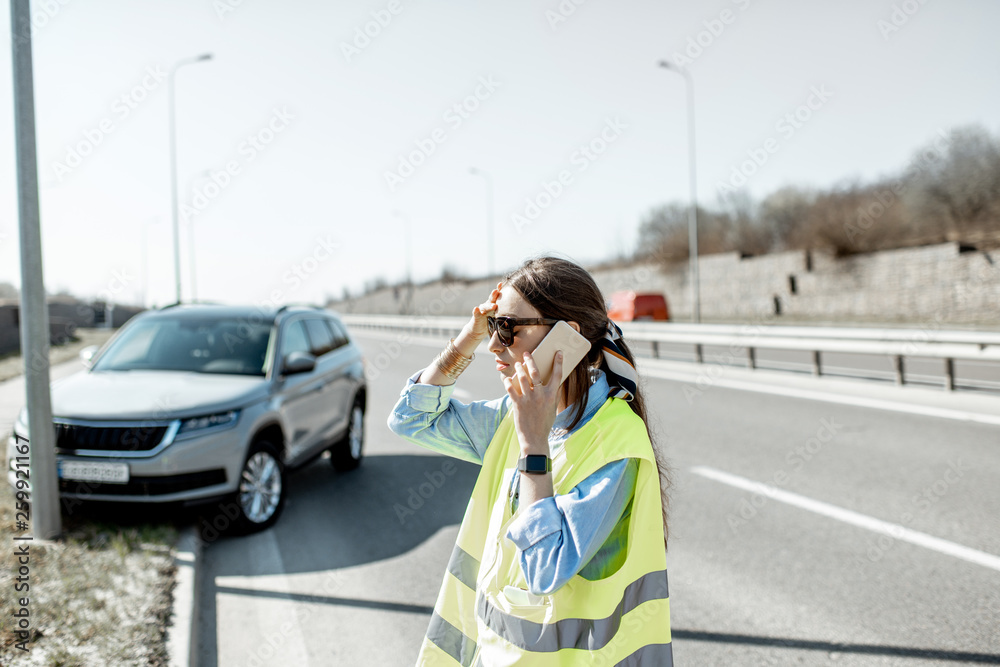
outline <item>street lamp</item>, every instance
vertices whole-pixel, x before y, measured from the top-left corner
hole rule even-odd
[[[664,68],[680,74],[684,77],[687,85],[688,118],[689,134],[689,171],[690,193],[689,230],[689,251],[692,276],[691,283],[693,310],[693,323],[700,323],[700,298],[698,260],[697,200],[696,187],[695,130],[694,103],[694,91],[693,80],[689,71],[685,68],[681,68],[666,60],[661,60],[658,65]]]
[[[407,295],[404,304],[404,314],[409,314],[411,300],[413,291],[412,274],[412,256],[410,234],[410,223],[409,216],[398,210],[393,210],[393,215],[400,218],[403,222],[404,230],[404,248],[406,271],[406,285]]]
[[[181,280],[178,213],[177,178],[176,148],[175,87],[174,78],[177,70],[186,65],[209,60],[213,57],[211,53],[206,53],[195,57],[184,59],[176,63],[170,71],[168,77],[168,102],[170,133],[170,163],[172,220],[175,270],[176,302],[181,303]]]
[[[490,277],[494,275],[494,237],[493,233],[494,221],[494,197],[493,180],[489,173],[475,167],[469,167],[469,174],[482,176],[485,179],[487,187],[487,229],[488,251],[488,269]]]

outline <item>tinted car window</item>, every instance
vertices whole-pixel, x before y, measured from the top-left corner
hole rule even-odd
[[[318,357],[330,351],[334,348],[332,331],[319,319],[307,319],[305,322],[306,326],[312,346],[312,353]]]
[[[124,330],[95,364],[94,370],[111,371],[144,370],[165,370],[247,375],[264,375],[266,353],[271,332],[271,322],[252,324],[233,318],[217,318],[201,316],[179,315],[150,317],[136,322]]]
[[[287,326],[283,334],[280,347],[280,356],[283,360],[289,353],[297,351],[311,353],[311,346],[307,337],[302,321],[294,321]]]
[[[341,324],[334,320],[326,320],[333,334],[334,346],[335,349],[347,344],[349,340],[346,333]]]
[[[141,364],[149,355],[151,346],[156,338],[157,327],[144,326],[134,331],[130,331],[132,335],[124,336],[102,357],[101,366],[114,354],[113,366],[126,367],[135,364]],[[109,367],[107,368],[113,370],[118,369]]]

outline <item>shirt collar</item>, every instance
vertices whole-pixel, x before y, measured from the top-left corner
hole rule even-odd
[[[605,403],[610,389],[606,376],[603,370],[598,369],[598,378],[589,388],[587,401],[583,416],[580,420],[589,419]],[[556,415],[553,428],[564,429],[571,423],[575,410],[572,404],[564,410]],[[579,422],[575,428],[582,426]]]

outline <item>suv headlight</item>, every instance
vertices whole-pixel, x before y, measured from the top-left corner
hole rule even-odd
[[[210,429],[221,429],[235,425],[239,415],[239,411],[234,410],[186,419],[181,421],[176,437],[188,437]]]

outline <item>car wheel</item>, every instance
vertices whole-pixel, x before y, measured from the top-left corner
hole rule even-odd
[[[249,454],[241,472],[235,499],[238,512],[238,517],[235,523],[238,532],[248,533],[262,530],[274,524],[280,514],[284,504],[286,491],[284,466],[277,448],[269,442],[257,441],[251,446]]]
[[[363,401],[357,397],[352,408],[347,432],[343,438],[329,449],[331,463],[337,471],[347,471],[355,469],[360,465],[363,455],[364,427],[363,421],[364,415]]]

